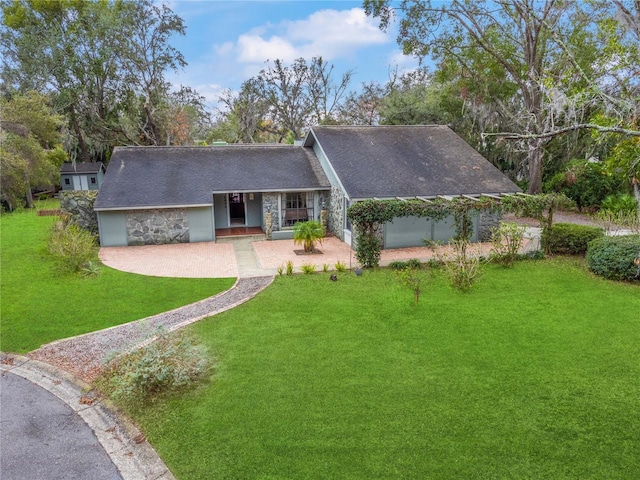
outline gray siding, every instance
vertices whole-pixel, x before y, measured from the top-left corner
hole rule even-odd
[[[213,196],[214,198],[215,224],[215,228],[225,228],[229,227],[228,212],[227,213],[228,195],[226,194],[217,194]]]
[[[417,217],[400,217],[396,218],[391,222],[387,222],[384,226],[384,249],[424,246],[423,239],[439,242],[448,242],[452,240],[456,233],[455,226],[455,221],[453,215],[442,220],[435,222],[429,219]],[[477,215],[472,218],[474,232],[470,240],[474,242],[478,240],[478,227],[479,219]]]
[[[199,208],[188,208],[190,242],[206,242],[215,240],[215,233],[213,223],[213,207],[203,207]]]
[[[119,211],[103,211],[97,213],[100,237],[100,243],[102,247],[121,246],[127,246],[127,236],[125,212]]]
[[[61,188],[64,190],[99,190],[105,175],[101,171],[97,173],[85,174],[61,174]],[[91,178],[94,178],[96,183],[91,183]],[[66,180],[69,180],[69,184],[66,184]]]
[[[262,193],[245,193],[246,219],[246,225],[251,227],[256,226],[262,226]],[[249,199],[252,194],[254,196],[253,200]]]

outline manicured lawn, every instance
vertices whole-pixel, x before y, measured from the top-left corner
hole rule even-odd
[[[50,228],[57,217],[38,217],[34,211],[0,215],[1,243],[1,328],[0,351],[23,353],[37,348],[44,343],[128,322],[187,304],[215,294],[228,288],[233,284],[234,279],[178,279],[149,277],[121,272],[102,266],[97,277],[89,278],[61,273],[54,260],[45,249]],[[45,208],[56,208],[55,204],[49,204]]]
[[[640,287],[607,282],[591,276],[577,260],[561,259],[520,263],[512,270],[489,266],[479,284],[467,295],[452,290],[442,276],[437,274],[416,307],[409,290],[398,288],[390,271],[365,271],[362,277],[341,274],[338,282],[330,282],[326,274],[276,278],[275,284],[245,305],[189,327],[208,347],[218,363],[210,383],[180,397],[156,401],[133,415],[178,479],[372,479],[376,478],[461,479],[515,478],[520,479],[640,479]]]

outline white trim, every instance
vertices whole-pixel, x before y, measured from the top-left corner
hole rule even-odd
[[[235,190],[213,191],[212,194],[244,193],[261,193],[300,192],[330,191],[330,187],[314,187],[308,188],[294,188],[284,189],[280,188],[272,189],[257,189],[246,190],[238,189],[240,190]]]
[[[348,197],[346,190],[343,185],[339,176],[335,170],[328,156],[322,147],[321,143],[318,140],[312,127],[309,132],[307,136],[312,135],[314,140],[310,146],[307,142],[306,138],[303,145],[313,148],[313,143],[317,144],[319,149],[322,153],[326,162],[328,167],[332,173],[338,184],[338,187],[341,189],[344,196]],[[323,166],[320,158],[318,158],[321,167]]]
[[[125,206],[102,208],[94,208],[94,211],[122,211],[139,210],[162,209],[190,208],[213,207],[213,203],[209,203],[205,204],[196,204],[174,205],[150,206]]]

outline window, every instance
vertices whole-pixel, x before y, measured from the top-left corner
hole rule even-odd
[[[95,177],[91,177],[90,179],[90,183],[92,184],[96,184],[96,179]]]
[[[70,180],[69,178],[65,178],[64,181],[65,185],[70,185]]]
[[[282,214],[282,226],[291,226],[300,221],[306,221],[313,218],[313,192],[292,192],[284,194],[284,206]]]

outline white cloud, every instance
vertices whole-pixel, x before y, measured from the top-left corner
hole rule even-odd
[[[392,42],[391,36],[379,29],[375,20],[367,17],[361,7],[347,10],[322,10],[315,12],[305,19],[292,21],[286,20],[276,24],[266,24],[240,35],[233,44],[233,48],[227,43],[215,46],[216,52],[229,56],[233,55],[241,63],[263,65],[266,60],[280,59],[289,62],[300,57],[309,59],[314,56],[320,56],[329,61],[338,58],[348,58],[354,55],[358,49]]]
[[[242,63],[262,63],[267,60],[281,59],[287,62],[289,62],[300,56],[297,49],[288,41],[278,36],[273,36],[267,40],[257,35],[250,35],[246,34],[240,36],[237,43],[238,61]]]

